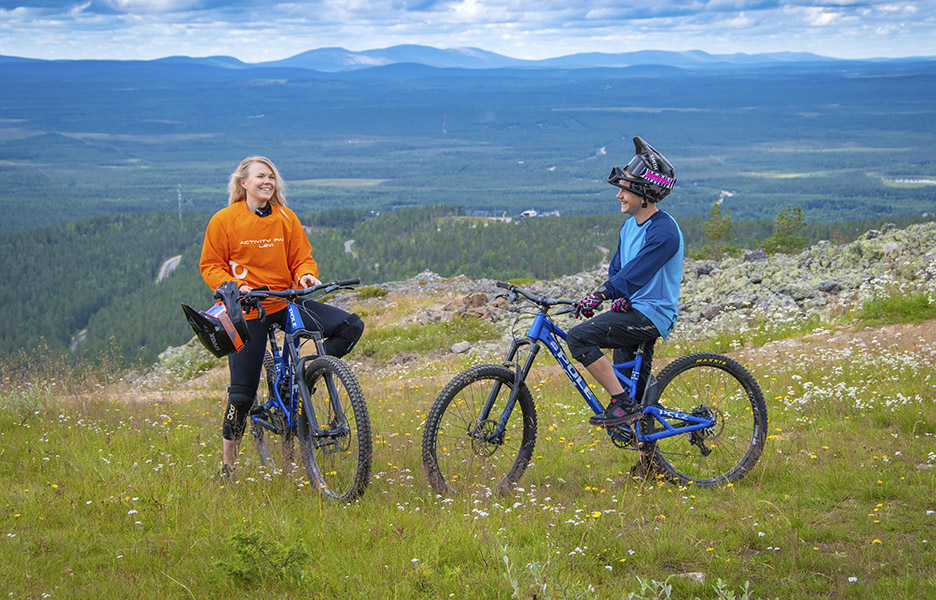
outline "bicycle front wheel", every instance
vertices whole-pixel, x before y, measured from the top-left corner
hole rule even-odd
[[[303,400],[298,416],[297,433],[300,449],[310,481],[325,495],[344,501],[351,501],[361,496],[369,483],[372,455],[372,444],[369,417],[362,390],[349,366],[338,358],[331,356],[321,356],[311,361],[305,369],[304,378],[309,390],[310,399],[308,404]]]
[[[455,377],[440,393],[429,412],[422,439],[422,459],[429,482],[436,493],[444,495],[489,495],[493,492],[506,493],[520,478],[527,467],[534,448],[537,423],[533,399],[526,385],[521,381],[516,403],[511,414],[507,415],[505,427],[501,429],[497,422],[502,418],[509,397],[516,384],[513,370],[497,365],[480,365],[471,368]],[[489,414],[481,416],[482,410],[489,398],[493,400]]]
[[[705,487],[712,487],[739,480],[749,472],[762,453],[766,439],[767,413],[762,393],[755,379],[742,365],[725,356],[709,353],[699,353],[680,357],[665,367],[659,375],[660,405],[665,408],[714,420],[714,425],[704,429],[657,440],[654,448],[648,448],[658,469],[665,475],[682,483]],[[649,417],[640,423],[644,434],[660,430]]]

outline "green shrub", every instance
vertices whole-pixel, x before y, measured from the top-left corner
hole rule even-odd
[[[857,317],[865,324],[870,325],[904,322],[918,322],[930,319],[936,318],[936,303],[931,302],[927,294],[920,292],[903,292],[888,296],[876,296],[864,302]]]
[[[380,298],[387,295],[388,291],[382,288],[375,286],[365,286],[357,289],[356,290],[359,299]]]

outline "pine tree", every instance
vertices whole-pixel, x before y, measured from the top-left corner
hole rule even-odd
[[[792,253],[805,246],[810,241],[807,237],[799,235],[806,226],[805,218],[800,205],[795,206],[789,205],[782,209],[774,222],[773,234],[761,242],[761,246],[769,253]]]
[[[723,212],[721,207],[722,198],[720,194],[715,200],[702,226],[707,242],[702,253],[711,258],[718,259],[729,249],[728,243],[733,235],[733,226],[730,207]]]

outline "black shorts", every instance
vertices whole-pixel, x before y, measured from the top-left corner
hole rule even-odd
[[[570,329],[566,340],[573,358],[587,366],[602,356],[601,348],[625,349],[632,355],[641,342],[651,342],[659,338],[659,332],[652,322],[635,309],[627,312],[606,311]],[[648,344],[648,351],[652,356],[652,344]]]

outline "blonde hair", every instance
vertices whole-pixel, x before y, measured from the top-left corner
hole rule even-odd
[[[255,162],[260,162],[267,166],[274,175],[275,183],[274,193],[269,203],[274,206],[287,206],[285,195],[285,183],[281,177],[275,165],[269,159],[262,156],[251,156],[244,159],[235,171],[231,174],[228,186],[229,194],[229,205],[246,200],[246,191],[241,182],[246,177],[250,165]]]

